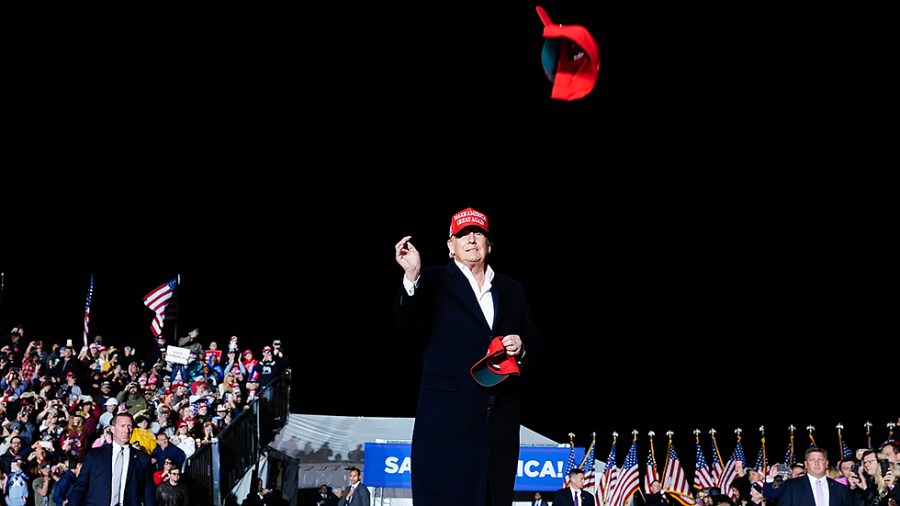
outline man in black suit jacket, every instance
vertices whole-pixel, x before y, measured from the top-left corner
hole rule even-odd
[[[558,490],[554,495],[552,501],[553,506],[584,506],[594,506],[595,502],[592,494],[582,489],[584,481],[584,470],[576,467],[571,470],[568,475],[569,479],[569,486]]]
[[[114,452],[122,451],[124,456],[121,474],[120,500],[118,504],[132,506],[156,506],[153,474],[155,469],[148,454],[134,449],[129,445],[134,423],[132,415],[126,411],[117,413],[112,422],[113,442],[91,449],[86,456],[81,469],[68,495],[68,506],[110,506],[113,494],[113,480]]]
[[[513,373],[486,372],[495,381],[476,380],[472,367],[485,358],[486,352],[499,342],[497,370],[516,369],[523,374],[527,364],[540,354],[544,337],[533,322],[522,284],[493,270],[487,260],[492,247],[486,215],[469,207],[453,216],[446,245],[451,259],[446,265],[424,268],[418,251],[407,236],[395,244],[395,259],[404,272],[394,304],[397,323],[421,346],[423,363],[417,408],[411,446],[411,480],[413,501],[419,506],[509,506],[513,502],[520,444],[520,381]]]
[[[534,493],[534,499],[531,506],[549,506],[548,502],[542,498],[542,494],[539,491]]]
[[[818,447],[809,447],[805,453],[806,475],[786,480],[782,485],[783,491],[778,500],[778,506],[853,506],[853,501],[848,487],[826,476],[826,471],[828,467],[828,459],[826,450]],[[815,490],[821,487],[827,505],[817,504]]]

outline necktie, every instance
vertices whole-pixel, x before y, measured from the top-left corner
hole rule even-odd
[[[576,491],[574,494],[574,506],[579,506],[579,493]]]
[[[816,498],[816,506],[828,506],[825,500],[824,490],[823,485],[823,480],[819,478],[816,482],[816,488],[815,492]]]
[[[112,499],[111,504],[116,505],[120,503],[119,497],[123,464],[124,456],[124,447],[120,447],[114,462],[112,480]]]

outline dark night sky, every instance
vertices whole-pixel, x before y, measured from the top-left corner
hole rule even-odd
[[[78,339],[89,273],[96,275],[91,331],[115,342],[151,343],[143,294],[179,273],[183,276],[179,333],[199,325],[204,339],[285,340],[295,366],[295,412],[338,415],[413,416],[418,376],[417,355],[395,337],[390,304],[402,270],[393,262],[393,243],[410,233],[429,264],[441,263],[450,214],[469,205],[487,212],[496,236],[492,266],[525,282],[536,320],[548,336],[547,360],[529,379],[525,425],[561,442],[571,430],[581,446],[597,431],[598,454],[606,454],[613,430],[626,447],[631,429],[656,431],[658,455],[671,428],[681,458],[692,462],[692,429],[718,429],[723,450],[730,453],[737,425],[748,432],[746,448],[754,461],[758,426],[765,424],[776,455],[787,445],[787,425],[815,425],[828,441],[841,421],[851,442],[867,419],[881,429],[898,415],[861,389],[850,397],[859,365],[885,372],[879,348],[897,340],[888,288],[895,285],[893,223],[885,209],[884,133],[877,125],[880,29],[858,29],[857,18],[888,19],[875,13],[768,10],[762,7],[689,8],[542,3],[555,22],[587,26],[599,43],[603,61],[596,89],[579,102],[554,102],[540,66],[541,25],[532,2],[502,6],[368,5],[344,12],[306,11],[301,19],[281,13],[217,13],[203,23],[170,21],[153,31],[124,24],[52,44],[33,32],[35,57],[23,58],[16,83],[27,107],[10,142],[26,160],[5,173],[1,268],[7,277],[0,307],[2,331],[21,321],[31,337]],[[559,409],[575,392],[592,416],[572,417]]]

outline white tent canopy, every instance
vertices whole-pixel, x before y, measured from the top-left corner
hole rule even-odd
[[[299,474],[297,488],[317,488],[321,485],[342,486],[348,483],[345,467],[353,465],[364,470],[364,448],[366,442],[409,442],[412,437],[414,418],[356,417],[299,414],[291,413],[287,424],[268,446],[298,461]],[[558,443],[523,426],[520,430],[521,445],[539,445],[557,446]]]

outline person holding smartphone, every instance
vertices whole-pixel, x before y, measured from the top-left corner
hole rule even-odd
[[[862,455],[860,472],[859,473],[858,488],[855,490],[857,494],[857,505],[862,506],[886,506],[890,490],[884,478],[884,471],[881,462],[887,463],[886,459],[880,458],[879,451],[872,449],[867,449]]]

